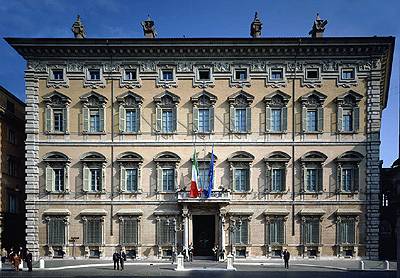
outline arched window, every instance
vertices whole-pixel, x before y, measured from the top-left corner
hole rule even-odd
[[[251,133],[251,108],[250,106],[254,99],[254,96],[251,95],[242,90],[228,97],[228,99],[230,110],[230,129],[231,133]]]
[[[327,96],[315,90],[305,95],[300,98],[302,109],[302,129],[303,133],[318,133],[323,132],[324,126],[324,115],[323,104]]]
[[[121,133],[136,133],[140,132],[141,123],[140,119],[141,115],[141,107],[143,100],[143,98],[135,93],[130,91],[129,91],[117,97],[117,101],[119,105],[119,129]]]
[[[156,106],[156,129],[155,127],[156,132],[163,134],[169,134],[177,132],[178,115],[177,106],[180,100],[179,96],[176,95],[168,91],[164,91],[164,92],[154,97],[154,102]]]
[[[42,161],[45,163],[45,187],[47,192],[52,193],[69,193],[69,169],[70,159],[65,155],[61,153],[57,152],[52,152],[47,154],[46,154]]]
[[[264,97],[264,101],[266,105],[266,132],[275,133],[281,133],[287,131],[287,104],[290,98],[290,96],[283,92],[279,90],[269,95]]]
[[[196,133],[212,133],[214,130],[214,107],[217,97],[214,95],[206,91],[201,92],[191,97],[191,100],[193,104],[193,131]]]
[[[231,189],[235,192],[241,192],[243,193],[251,191],[251,186],[250,182],[251,178],[251,164],[254,160],[254,156],[249,153],[242,151],[238,151],[233,154],[227,159],[230,164],[231,182]]]
[[[91,152],[83,155],[81,159],[83,166],[83,191],[89,193],[101,193],[105,192],[105,187],[106,189],[105,183],[106,179],[105,178],[105,168],[106,158],[102,154],[95,152]]]
[[[302,181],[302,193],[322,193],[323,189],[323,164],[327,158],[327,156],[319,152],[315,151],[312,151],[305,154],[301,158],[301,164],[303,176]]]
[[[175,192],[178,188],[178,183],[177,179],[178,175],[177,170],[177,166],[181,159],[179,156],[171,152],[162,152],[153,159],[156,164],[157,172],[157,192]]]
[[[107,98],[93,91],[80,97],[82,105],[82,129],[83,133],[90,134],[96,134],[105,132],[105,105],[107,101]]]

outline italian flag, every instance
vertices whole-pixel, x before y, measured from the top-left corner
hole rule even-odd
[[[197,185],[198,183],[198,165],[196,157],[196,153],[195,150],[193,154],[192,167],[192,174],[190,191],[189,196],[191,198],[195,198],[199,196],[199,193]]]

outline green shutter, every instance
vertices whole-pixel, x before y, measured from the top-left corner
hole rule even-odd
[[[302,167],[302,175],[303,173],[302,177],[303,176],[301,184],[301,192],[305,192],[307,189],[308,188],[307,183],[307,169],[306,167]]]
[[[69,109],[68,108],[64,108],[63,111],[63,130],[64,132],[68,132],[69,130],[69,122],[68,117],[69,112],[68,114],[69,110],[68,112]]]
[[[100,131],[103,132],[105,131],[105,109],[103,108],[99,108],[99,113],[100,127]]]
[[[246,191],[250,191],[250,190],[251,184],[250,186],[251,178],[251,170],[250,166],[247,170],[247,178]]]
[[[64,167],[64,189],[67,193],[69,190],[69,166],[66,164]]]
[[[198,132],[198,128],[199,126],[198,121],[199,115],[199,111],[197,107],[193,107],[193,130],[194,132]]]
[[[53,112],[51,107],[46,107],[45,110],[45,131],[48,132],[52,132],[53,118]]]
[[[251,109],[252,108],[248,107],[246,109],[246,124],[247,132],[250,133],[251,131]]]
[[[336,183],[336,192],[341,192],[342,188],[342,168],[339,164],[336,169],[337,178]]]
[[[48,192],[52,192],[54,189],[55,180],[55,176],[53,168],[51,166],[47,166],[46,169],[45,179],[46,181],[46,191]]]
[[[285,167],[281,170],[283,171],[282,182],[282,191],[286,191],[287,186],[286,184],[287,168],[288,167]]]
[[[156,190],[157,192],[161,192],[163,191],[163,187],[162,183],[163,179],[163,172],[161,167],[157,167],[157,181]]]
[[[302,108],[302,131],[305,132],[307,131],[307,109],[304,105]]]
[[[282,131],[285,132],[287,131],[288,122],[287,124],[288,118],[288,111],[287,107],[283,107],[282,110],[282,121],[281,119],[282,123]]]
[[[84,166],[83,169],[83,190],[84,192],[88,192],[90,187],[90,169],[86,166]]]
[[[266,166],[266,178],[265,176],[266,180],[265,182],[266,186],[265,191],[268,192],[272,191],[272,169],[270,167]]]
[[[359,189],[359,185],[360,181],[359,176],[359,168],[358,166],[354,166],[353,170],[354,176],[353,192],[354,191],[358,191]]]
[[[235,124],[235,108],[232,106],[230,106],[230,111],[229,115],[230,119],[230,130],[231,132],[235,132],[236,131]]]
[[[321,165],[321,168],[318,168],[317,173],[317,178],[318,182],[317,186],[317,191],[323,191],[323,169]]]
[[[343,117],[343,109],[342,107],[338,107],[337,112],[337,131],[340,132],[342,131],[342,129],[343,123],[342,125]]]
[[[323,132],[324,130],[324,111],[323,107],[319,107],[317,110],[318,118],[318,131]]]
[[[120,167],[120,188],[121,192],[125,192],[127,190],[127,186],[126,171],[125,167],[122,164]]]
[[[136,112],[137,126],[137,132],[140,132],[141,130],[141,108],[140,106],[136,108]]]
[[[213,132],[214,130],[214,107],[210,107],[209,110],[209,120],[210,132]]]
[[[83,132],[88,132],[89,130],[89,123],[90,109],[85,107],[83,109],[83,120],[82,118],[83,124]]]
[[[235,174],[235,170],[232,166],[232,168],[230,172],[232,185],[232,191],[236,191],[236,183]]]
[[[359,107],[354,107],[353,110],[353,130],[357,132],[358,130],[359,132],[360,118],[359,120],[360,116],[360,111]]]
[[[319,236],[320,228],[319,221],[317,220],[312,220],[312,243],[319,244]]]
[[[101,170],[102,174],[101,186],[100,190],[103,191],[105,191],[106,187],[106,183],[105,185],[106,179],[106,170],[103,166],[102,168],[102,172]]]
[[[156,107],[156,130],[157,132],[161,132],[162,130],[162,109],[160,107]]]
[[[172,110],[173,126],[174,124],[173,128],[174,132],[175,132],[179,131],[177,130],[178,126],[178,110],[176,106],[172,109]]]
[[[268,132],[270,131],[271,127],[271,109],[270,107],[266,107],[266,111],[265,124],[265,131]]]
[[[277,222],[277,241],[279,244],[283,244],[285,243],[284,236],[284,221],[282,219],[278,219]]]
[[[120,105],[119,108],[119,129],[121,133],[125,132],[126,130],[126,111],[124,107],[122,106],[124,105]]]

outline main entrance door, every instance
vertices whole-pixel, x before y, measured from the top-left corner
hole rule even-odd
[[[212,256],[213,254],[212,249],[215,243],[215,215],[192,215],[193,225],[193,238],[194,256]]]

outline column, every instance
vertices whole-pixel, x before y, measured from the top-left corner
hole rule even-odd
[[[182,210],[183,224],[183,248],[186,252],[187,256],[188,255],[189,237],[189,222],[188,215],[189,217],[189,213],[186,204]]]
[[[220,241],[221,251],[222,251],[224,256],[223,257],[223,261],[225,258],[226,253],[225,244],[225,214],[221,213],[220,216]]]

